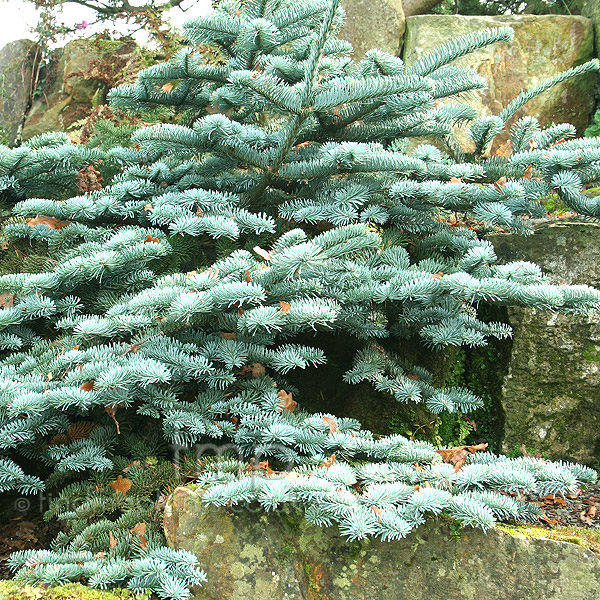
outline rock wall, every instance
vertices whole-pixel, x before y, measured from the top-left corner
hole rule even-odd
[[[29,40],[23,39],[9,43],[0,50],[0,143],[11,145],[15,143],[22,127],[25,115],[29,108],[32,98],[32,93],[38,73],[41,51],[35,43]]]
[[[600,57],[600,3],[596,0],[583,0],[581,8],[581,14],[591,20],[594,26],[595,30],[596,51],[596,55]]]
[[[514,330],[513,340],[507,372],[496,374],[502,381],[500,396],[505,422],[503,449],[507,451],[524,444],[553,458],[569,458],[592,464],[600,458],[600,314],[592,314],[586,317],[556,314],[530,309],[511,308],[508,312],[508,319]],[[533,235],[527,237],[504,235],[490,236],[502,261],[528,260],[539,264],[553,283],[584,283],[600,288],[600,223],[574,219],[551,219],[538,224]]]
[[[527,536],[509,527],[484,533],[480,530],[462,529],[453,535],[447,521],[439,520],[423,525],[404,540],[389,543],[371,539],[351,543],[344,540],[335,527],[323,528],[308,525],[294,508],[269,513],[244,509],[228,510],[203,505],[199,494],[191,488],[177,488],[169,500],[165,513],[165,530],[170,547],[192,551],[208,574],[208,582],[194,592],[197,600],[373,600],[377,599],[412,600],[597,600],[600,587],[600,555],[579,544]],[[579,541],[575,530],[570,540]]]
[[[402,5],[402,0],[342,0],[342,5],[345,9],[347,14],[347,20],[341,36],[351,42],[354,48],[353,59],[358,60],[364,56],[365,52],[373,48],[378,48],[395,55],[399,54],[405,29],[405,20]]]
[[[550,15],[540,16],[484,16],[424,15],[407,18],[403,54],[404,61],[410,65],[441,43],[456,37],[488,27],[511,26],[515,31],[513,43],[498,43],[468,55],[455,63],[472,68],[488,81],[488,89],[481,94],[475,94],[466,99],[483,115],[497,114],[523,89],[528,89],[571,67],[594,58],[594,32],[591,20],[583,17]],[[525,115],[535,116],[544,127],[551,123],[569,122],[576,126],[581,135],[587,126],[595,106],[596,73],[567,80],[534,99],[519,111],[510,123]],[[466,142],[466,136],[461,136],[461,141]]]
[[[427,15],[404,18],[401,0],[341,0],[349,16],[341,36],[354,43],[354,60],[361,59],[369,48],[378,48],[402,56],[409,65],[437,45],[454,37],[488,27],[507,25],[515,28],[515,41],[511,44],[498,44],[461,59],[460,63],[474,68],[489,81],[489,88],[480,99],[472,96],[471,100],[484,114],[497,113],[522,89],[530,87],[563,70],[594,57],[594,22],[600,36],[600,11],[593,2],[587,13],[591,18],[575,16],[517,16],[475,17],[452,15]],[[98,43],[82,39],[70,42],[60,51],[58,60],[47,72],[42,92],[29,111],[31,83],[35,77],[36,67],[30,53],[33,43],[27,40],[13,42],[0,51],[0,125],[9,133],[8,138],[12,143],[27,111],[24,134],[25,139],[50,130],[63,130],[89,113],[92,106],[103,102],[108,88],[107,81],[114,76],[134,77],[139,67],[138,57],[131,42],[102,40]],[[588,124],[595,105],[595,87],[598,77],[591,74],[564,82],[531,102],[518,113],[535,115],[544,126],[552,122],[572,122],[581,133]],[[116,71],[102,74],[89,68],[91,63],[108,55],[108,60],[103,60]],[[120,77],[118,83],[127,81]]]
[[[58,51],[55,61],[47,68],[42,94],[37,98],[26,116],[23,131],[23,140],[50,131],[67,131],[70,126],[89,115],[92,108],[103,104],[111,83],[131,82],[139,68],[140,59],[135,41],[129,40],[94,40],[78,39],[70,42],[62,49]]]

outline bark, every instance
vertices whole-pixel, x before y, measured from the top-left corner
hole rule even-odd
[[[179,6],[184,0],[167,0],[166,2],[159,4],[152,2],[146,5],[140,6],[132,6],[128,0],[120,0],[120,2],[115,4],[109,4],[96,0],[64,0],[65,2],[77,4],[88,7],[104,17],[112,17],[122,13],[145,12],[152,10],[160,10],[167,9]]]

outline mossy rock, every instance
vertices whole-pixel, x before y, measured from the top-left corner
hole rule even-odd
[[[73,583],[61,586],[51,587],[42,587],[25,585],[20,582],[12,580],[0,581],[0,599],[3,600],[147,600],[150,595],[135,594],[129,590],[125,589],[101,590],[88,587],[79,583]]]
[[[125,38],[121,40],[83,39],[72,40],[56,52],[54,62],[45,69],[43,92],[33,103],[24,123],[23,132],[23,140],[50,131],[68,131],[71,125],[88,116],[94,108],[104,103],[111,83],[129,83],[134,81],[141,64],[141,58],[136,42]]]
[[[12,145],[16,141],[25,116],[26,111],[31,101],[34,74],[37,70],[41,55],[41,48],[31,40],[21,39],[9,43],[0,50],[0,143]]]
[[[563,538],[556,538],[539,528],[503,526],[487,533],[470,528],[459,529],[447,518],[432,519],[401,541],[387,542],[371,539],[349,542],[341,537],[337,527],[321,528],[307,524],[297,506],[284,505],[280,510],[267,512],[255,506],[223,508],[205,506],[198,486],[178,487],[169,499],[165,513],[165,531],[171,547],[193,551],[209,580],[194,592],[197,600],[368,600],[388,598],[396,600],[569,600],[597,600],[600,587],[600,556],[592,531],[571,529]]]
[[[582,16],[559,15],[516,15],[494,16],[428,15],[407,17],[403,58],[409,66],[437,46],[458,36],[493,27],[511,26],[515,33],[513,43],[496,43],[459,59],[455,64],[472,68],[487,80],[488,86],[484,93],[472,95],[467,101],[482,115],[497,115],[521,90],[533,87],[565,70],[594,58],[594,32],[592,22]],[[544,128],[552,123],[569,122],[576,126],[579,133],[583,134],[594,108],[597,74],[591,73],[565,81],[528,102],[509,123],[509,129],[516,119],[529,115],[536,117]],[[459,138],[468,151],[473,143],[462,128],[458,128]],[[509,137],[505,134],[498,137],[495,148]]]
[[[551,529],[527,524],[499,524],[496,529],[504,532],[509,535],[524,537],[528,539],[545,539],[559,541],[578,545],[594,552],[600,555],[600,529],[596,528],[576,527],[555,527]]]
[[[357,61],[363,58],[366,52],[373,48],[377,48],[395,55],[399,54],[402,40],[405,29],[405,19],[401,0],[342,0],[342,5],[346,11],[347,16],[345,25],[341,32],[341,37],[351,42],[354,50],[353,59]]]
[[[513,340],[506,372],[495,371],[501,382],[500,401],[504,410],[505,424],[503,448],[507,452],[523,444],[553,459],[571,459],[594,465],[600,456],[600,327],[597,313],[584,316],[558,314],[534,309],[512,308],[508,312],[508,320],[513,329]],[[539,264],[552,283],[585,284],[600,287],[600,224],[580,219],[545,219],[536,223],[534,234],[527,237],[497,234],[490,236],[501,262],[524,260]]]

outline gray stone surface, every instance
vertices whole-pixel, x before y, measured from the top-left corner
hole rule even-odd
[[[508,313],[510,323],[514,329],[513,343],[507,371],[503,381],[501,399],[505,415],[504,449],[508,451],[523,444],[555,458],[572,458],[589,463],[597,462],[600,452],[600,315],[592,314],[587,317],[556,314],[536,310],[512,308]],[[528,237],[501,235],[490,236],[501,260],[528,260],[539,264],[553,283],[585,283],[600,288],[600,224],[576,219],[559,219],[540,223],[533,235]]]
[[[596,35],[595,34],[596,55],[600,57],[600,1],[596,0],[581,0],[581,14],[591,20],[594,24]]]
[[[208,574],[208,582],[194,592],[197,600],[526,600],[597,600],[600,587],[600,555],[578,544],[535,537],[542,530],[505,528],[484,533],[479,530],[463,529],[453,535],[447,521],[437,520],[421,527],[404,540],[389,543],[373,540],[349,543],[340,537],[336,528],[319,528],[307,525],[296,511],[253,512],[243,509],[232,511],[203,505],[199,494],[189,487],[176,489],[170,498],[165,513],[165,530],[171,547],[192,551]],[[578,539],[575,531],[571,540]]]
[[[342,0],[342,5],[345,9],[347,14],[346,24],[340,36],[353,44],[354,50],[353,58],[358,61],[369,49],[378,48],[395,55],[399,54],[405,29],[405,21],[401,0]]]
[[[452,38],[489,27],[510,26],[516,31],[513,43],[498,43],[461,58],[456,64],[473,68],[488,81],[488,90],[469,99],[481,114],[497,114],[523,89],[528,89],[566,69],[591,59],[594,55],[594,34],[591,20],[583,17],[554,15],[536,16],[532,15],[487,17],[481,16],[426,15],[407,18],[403,58],[410,65],[436,46]],[[580,134],[587,127],[594,105],[594,90],[597,74],[588,74],[567,81],[552,88],[531,101],[519,111],[514,119],[527,115],[536,116],[544,127],[551,123],[569,122],[575,124]],[[464,135],[459,137],[464,145],[468,143]],[[498,143],[505,140],[500,137]]]
[[[39,47],[32,40],[22,39],[9,43],[0,50],[0,143],[14,144],[23,121],[25,112],[30,104],[34,77],[41,54]]]
[[[98,106],[104,103],[109,88],[108,81],[128,81],[125,77],[133,78],[138,71],[140,60],[136,44],[131,40],[108,40],[79,39],[68,42],[58,53],[58,60],[48,68],[43,94],[34,102],[26,118],[22,138],[27,139],[48,131],[67,131],[71,125],[88,116],[94,106]]]

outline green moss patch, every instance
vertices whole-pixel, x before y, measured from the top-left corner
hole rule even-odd
[[[146,600],[150,595],[135,594],[128,589],[101,590],[88,587],[78,583],[73,583],[62,586],[52,587],[47,588],[25,585],[19,582],[10,580],[11,581],[0,581],[0,599],[5,600],[125,600]]]
[[[548,539],[570,543],[582,546],[592,551],[600,554],[600,529],[568,527],[558,527],[551,529],[529,525],[513,525],[503,524],[496,527],[508,535],[524,536],[531,539]]]

